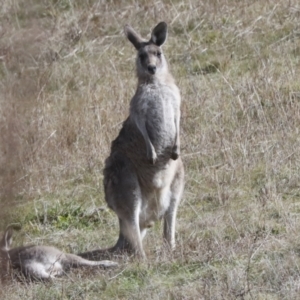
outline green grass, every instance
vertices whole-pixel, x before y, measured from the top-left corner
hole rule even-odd
[[[129,102],[135,91],[135,51],[123,34],[123,25],[129,23],[145,37],[160,20],[169,23],[169,34],[164,50],[182,95],[182,113],[181,128],[182,156],[186,171],[186,189],[178,214],[176,238],[178,248],[170,255],[162,247],[162,224],[158,222],[145,238],[144,244],[148,259],[143,263],[131,258],[119,258],[119,268],[112,270],[75,270],[52,282],[28,284],[13,283],[0,290],[1,299],[279,299],[298,299],[300,275],[300,205],[300,151],[299,129],[300,125],[300,41],[299,36],[300,6],[296,0],[256,1],[140,1],[70,1],[4,0],[0,8],[0,161],[0,225],[3,230],[8,223],[20,222],[23,230],[15,233],[15,245],[30,244],[54,245],[62,250],[75,253],[113,245],[118,237],[118,218],[105,204],[102,184],[104,159],[109,155],[111,141],[116,137],[123,121],[128,116]]]

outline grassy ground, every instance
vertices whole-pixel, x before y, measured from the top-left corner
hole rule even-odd
[[[182,93],[182,155],[186,170],[186,185],[184,197],[178,213],[176,251],[170,256],[161,251],[161,224],[157,224],[146,237],[145,244],[148,260],[143,263],[120,257],[120,267],[113,270],[78,270],[47,284],[21,284],[16,282],[0,291],[2,299],[300,299],[300,134],[300,6],[297,0],[252,1],[244,0],[205,1],[191,0],[144,1],[56,0],[2,0],[0,11],[0,198],[1,202],[0,225],[3,230],[9,222],[20,222],[23,226],[22,231],[16,234],[15,246],[25,243],[46,244],[74,253],[112,245],[116,241],[118,233],[117,217],[105,205],[102,184],[102,167],[110,147],[128,113],[129,102],[136,85],[134,66],[135,50],[123,35],[123,25],[129,23],[146,37],[161,19],[169,23],[169,35],[164,51]]]

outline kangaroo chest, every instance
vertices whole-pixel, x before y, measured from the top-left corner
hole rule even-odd
[[[131,105],[131,113],[139,118],[144,119],[147,131],[152,142],[152,143],[158,147],[165,147],[171,144],[173,144],[176,133],[175,117],[179,108],[179,101],[176,92],[168,86],[160,85],[146,85],[139,89],[136,95],[132,100]]]

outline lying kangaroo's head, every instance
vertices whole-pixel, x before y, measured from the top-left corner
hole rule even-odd
[[[133,28],[128,25],[125,26],[124,30],[126,35],[129,40],[134,46],[138,52],[137,61],[137,73],[139,78],[144,77],[151,77],[157,75],[161,73],[167,72],[167,64],[162,51],[161,47],[164,43],[167,37],[167,24],[164,22],[160,22],[153,30],[149,41],[144,40],[139,34],[135,32]]]
[[[13,229],[20,229],[20,225],[18,224],[12,224],[8,226],[7,227],[0,241],[0,281],[3,282],[8,279],[10,272],[10,262],[9,251],[11,247],[12,241]]]
[[[0,250],[4,252],[5,252],[9,251],[11,246],[12,242],[13,229],[15,225],[13,224],[14,225],[9,225],[6,229],[6,230],[1,240],[0,241]]]

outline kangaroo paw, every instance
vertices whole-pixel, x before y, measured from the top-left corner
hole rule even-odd
[[[176,160],[178,159],[180,153],[179,148],[175,145],[172,150],[171,157],[171,159]]]
[[[157,159],[157,155],[154,149],[152,149],[151,153],[149,153],[147,154],[147,158],[150,163],[150,164],[154,165],[155,164]]]

